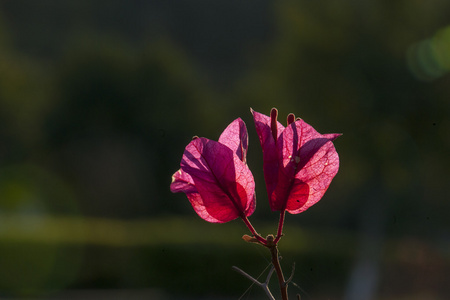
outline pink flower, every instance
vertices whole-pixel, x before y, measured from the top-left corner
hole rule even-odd
[[[339,158],[332,142],[341,134],[320,134],[310,125],[300,119],[295,120],[293,113],[288,116],[288,124],[286,128],[277,121],[277,111],[274,107],[271,111],[270,117],[252,110],[253,117],[263,152],[263,169],[270,206],[273,211],[287,211],[292,214],[302,213],[321,199],[339,168]]]
[[[229,125],[221,135],[218,142],[204,138],[195,137],[186,147],[180,165],[180,169],[172,176],[171,191],[185,193],[194,209],[200,217],[207,221],[215,223],[224,223],[240,217],[245,219],[255,211],[255,185],[253,176],[246,163],[246,157],[248,146],[248,139],[247,130],[244,122],[239,117]]]

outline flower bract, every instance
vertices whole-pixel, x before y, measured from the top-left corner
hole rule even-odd
[[[320,134],[310,125],[300,119],[296,119],[292,114],[288,116],[288,124],[285,128],[277,119],[277,110],[273,108],[270,117],[252,110],[253,117],[263,152],[263,169],[270,206],[273,211],[286,211],[292,214],[301,213],[319,201],[322,197],[339,169],[339,158],[332,141],[341,134]]]
[[[248,139],[247,130],[244,122],[239,117],[229,125],[220,136],[219,141],[215,141],[205,138],[195,138],[187,145],[183,154],[179,169],[172,177],[172,182],[170,187],[172,192],[184,192],[198,215],[205,220],[214,223],[224,223],[240,217],[248,217],[254,212],[256,203],[255,196],[255,185],[253,176],[246,163],[246,157],[248,146]]]

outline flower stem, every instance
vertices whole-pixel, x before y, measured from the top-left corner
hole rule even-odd
[[[272,261],[272,263],[275,269],[278,279],[281,292],[282,299],[284,300],[288,300],[287,287],[288,286],[286,282],[285,281],[284,277],[279,260],[278,251],[276,244],[269,248],[271,253]]]
[[[252,234],[262,245],[266,246],[267,244],[267,240],[262,237],[262,236],[258,234],[246,216],[241,216],[242,219],[246,225],[249,229]]]
[[[277,235],[274,241],[275,246],[276,245],[282,236],[283,234],[282,232],[284,223],[285,215],[285,210],[282,210],[280,213],[280,218],[278,228]]]

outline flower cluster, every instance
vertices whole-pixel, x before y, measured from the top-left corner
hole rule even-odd
[[[277,119],[277,111],[274,107],[268,116],[251,110],[263,153],[263,170],[270,206],[273,211],[280,211],[281,215],[278,233],[273,243],[277,243],[281,236],[285,212],[296,214],[303,212],[320,200],[329,186],[339,167],[339,158],[332,141],[341,134],[321,134],[301,119],[289,113],[286,128]],[[217,141],[204,138],[194,137],[185,149],[179,169],[172,177],[171,192],[184,192],[198,215],[205,220],[214,223],[223,223],[241,217],[256,239],[267,247],[267,240],[259,236],[253,228],[247,218],[254,212],[256,203],[254,178],[246,163],[248,144],[248,137],[246,125],[239,117],[225,129]]]
[[[224,223],[240,217],[251,231],[252,236],[243,235],[245,241],[258,243],[270,249],[272,260],[272,268],[265,282],[261,283],[238,268],[234,268],[262,288],[270,299],[274,299],[268,287],[271,274],[275,271],[277,275],[282,299],[288,300],[287,285],[292,280],[293,272],[289,279],[285,280],[280,264],[277,244],[282,235],[285,213],[296,214],[303,212],[320,200],[328,188],[339,168],[339,158],[332,141],[341,134],[321,134],[301,119],[289,113],[286,127],[277,121],[278,112],[274,107],[268,116],[251,110],[263,153],[263,170],[271,210],[280,212],[280,219],[276,236],[268,235],[265,239],[255,231],[248,218],[255,210],[256,202],[254,178],[246,162],[248,146],[248,136],[245,123],[239,118],[233,121],[222,133],[217,142],[206,138],[195,137],[186,147],[180,165],[180,169],[172,176],[171,192],[184,192],[198,215],[206,221],[216,223]]]

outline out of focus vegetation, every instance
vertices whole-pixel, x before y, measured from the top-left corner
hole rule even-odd
[[[341,158],[341,169],[321,202],[301,215],[287,216],[285,234],[280,244],[286,274],[294,260],[297,265],[294,280],[304,291],[292,286],[291,290],[311,299],[445,299],[450,293],[446,278],[450,278],[450,205],[448,189],[450,159],[450,2],[438,0],[420,1],[353,1],[349,0],[293,1],[63,1],[0,0],[0,297],[48,297],[70,290],[101,289],[153,289],[166,295],[196,299],[223,295],[237,300],[251,283],[230,269],[234,264],[256,276],[268,265],[266,250],[239,240],[246,228],[238,221],[216,226],[197,219],[185,196],[169,193],[170,176],[178,169],[183,149],[194,134],[217,139],[222,130],[238,116],[246,121],[250,136],[249,164],[256,178],[258,205],[252,220],[262,235],[275,232],[277,215],[270,212],[263,182],[261,153],[248,108],[267,113],[275,105],[283,116],[292,111],[323,133],[340,132],[344,135],[334,142]],[[262,292],[253,287],[250,297],[261,297]]]

